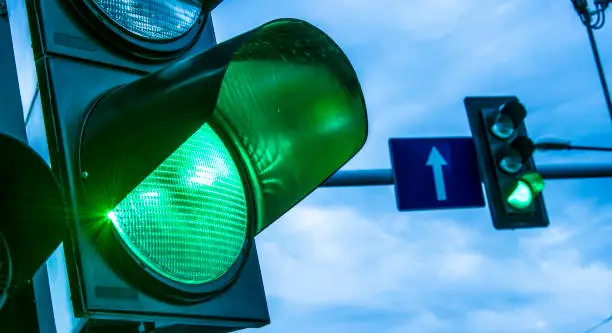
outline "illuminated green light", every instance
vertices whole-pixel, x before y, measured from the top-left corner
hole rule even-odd
[[[225,145],[209,125],[204,125],[147,177],[114,208],[107,214],[127,248],[145,264],[158,273],[174,281],[187,284],[202,284],[216,280],[228,271],[238,258],[243,248],[247,232],[247,206],[244,187],[237,167]]]
[[[507,203],[514,208],[519,209],[526,209],[530,205],[533,200],[534,196],[532,190],[529,185],[525,182],[521,180],[517,182],[517,184],[513,191],[510,194],[507,199]]]
[[[112,211],[107,213],[107,218],[113,222],[115,224],[117,224],[117,218],[116,214]]]

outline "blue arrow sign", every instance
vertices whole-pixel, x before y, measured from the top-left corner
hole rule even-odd
[[[446,188],[442,166],[447,165],[446,161],[434,145],[429,156],[426,165],[431,166],[433,171],[436,195],[438,201],[443,201],[447,200],[446,192]]]
[[[480,207],[485,206],[482,186],[477,163],[476,152],[472,138],[452,137],[448,138],[394,138],[389,140],[389,144],[394,177],[397,206],[400,211],[457,208]]]

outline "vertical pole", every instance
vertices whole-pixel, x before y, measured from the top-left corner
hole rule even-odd
[[[586,25],[588,35],[592,51],[595,61],[598,73],[604,94],[605,99],[607,107],[611,119],[612,121],[612,101],[608,87],[605,75],[601,61],[593,30],[591,24],[590,15],[587,15],[589,18]]]
[[[45,262],[36,273],[32,281],[33,291],[34,291],[35,309],[37,316],[38,328],[40,333],[57,333],[51,295],[51,290],[49,278],[49,273]]]

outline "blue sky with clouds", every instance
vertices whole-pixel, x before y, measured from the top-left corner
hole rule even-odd
[[[272,324],[256,331],[274,333],[381,332],[398,333],[489,332],[510,333],[534,332],[551,333],[581,332],[612,313],[612,179],[549,181],[544,192],[552,224],[548,229],[499,232],[493,229],[487,208],[430,212],[402,213],[396,212],[393,187],[320,189],[257,238]],[[439,0],[417,1],[383,0],[225,0],[213,13],[218,40],[225,40],[273,19],[289,16],[306,20],[326,31],[346,51],[360,78],[369,110],[370,134],[365,148],[347,165],[347,169],[389,168],[388,137],[406,137],[470,135],[462,100],[467,95],[517,95],[529,109],[528,128],[532,137],[560,137],[572,139],[574,143],[612,146],[612,124],[607,114],[585,31],[568,0],[544,1],[512,0]],[[611,162],[612,155],[592,153],[537,153],[537,163]],[[612,25],[596,33],[608,75],[612,78]],[[48,264],[55,293],[65,293],[62,262],[55,255]],[[20,66],[20,81],[25,102],[31,99],[33,67]],[[69,304],[57,305],[58,322],[70,323]],[[28,54],[18,54],[18,61],[31,61]],[[612,332],[612,324],[597,331]]]
[[[549,181],[544,193],[551,221],[549,229],[498,232],[493,229],[487,208],[433,212],[397,213],[392,187],[320,189],[257,238],[272,322],[260,332],[421,332],[426,333],[449,332],[580,332],[612,314],[612,179]],[[527,122],[531,137],[564,137],[581,144],[612,145],[612,124],[608,117],[585,30],[574,11],[570,1],[486,0],[373,1],[361,0],[226,0],[213,14],[218,39],[222,41],[279,16],[305,19],[324,30],[345,50],[360,77],[369,111],[370,133],[366,147],[345,167],[349,169],[389,168],[388,137],[470,135],[462,99],[469,95],[518,95],[530,111]],[[536,163],[611,162],[612,156],[600,153],[536,153]],[[612,77],[612,27],[608,25],[597,33],[604,64]],[[602,328],[597,332],[612,332],[612,325]]]

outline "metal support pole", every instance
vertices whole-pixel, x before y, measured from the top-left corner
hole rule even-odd
[[[596,65],[601,84],[603,90],[604,96],[609,114],[612,120],[612,101],[606,80],[602,64],[596,42],[593,30],[590,24],[590,15],[588,15],[589,19],[586,26],[589,39],[592,51]]]
[[[360,186],[371,186],[394,185],[394,179],[392,169],[372,169],[370,170],[353,170],[339,171],[333,175],[324,183],[319,187],[337,187]],[[546,179],[574,179],[597,178],[612,178],[612,164],[570,164],[560,165],[554,164],[552,165],[543,165],[538,167],[538,172]]]
[[[391,169],[373,169],[369,170],[353,170],[339,171],[334,174],[325,182],[318,187],[335,187],[358,186],[370,186],[393,185],[394,183],[393,173]]]

